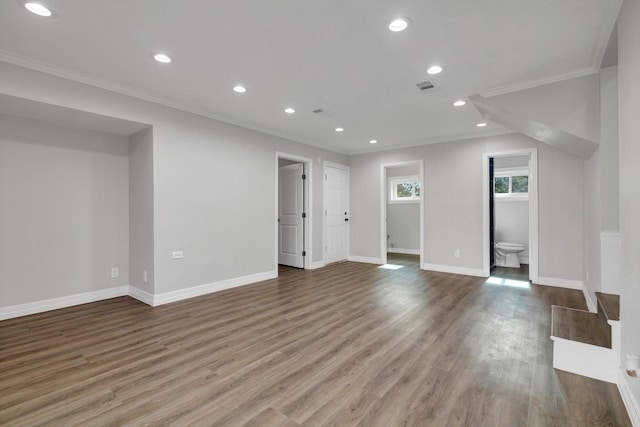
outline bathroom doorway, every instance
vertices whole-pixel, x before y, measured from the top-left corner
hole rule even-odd
[[[537,228],[537,149],[528,149],[506,152],[485,154],[484,161],[485,188],[484,193],[484,271],[486,275],[503,279],[522,281],[537,281]]]
[[[422,266],[423,259],[422,255],[424,240],[423,164],[422,160],[381,165],[381,254],[382,264],[386,265],[391,259],[394,264],[413,264],[419,270]]]

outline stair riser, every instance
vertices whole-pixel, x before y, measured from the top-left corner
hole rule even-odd
[[[617,383],[618,367],[619,364],[614,350],[555,337],[552,337],[553,343],[553,367],[561,370],[611,383]]]

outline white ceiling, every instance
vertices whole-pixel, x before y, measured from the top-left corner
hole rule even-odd
[[[37,64],[39,68],[97,80],[118,91],[130,93],[243,126],[344,153],[356,153],[487,135],[507,131],[494,123],[482,129],[474,127],[483,118],[471,103],[455,109],[452,102],[476,93],[510,90],[598,70],[620,6],[620,0],[443,0],[423,1],[341,0],[83,0],[42,0],[56,13],[54,19],[32,15],[17,1],[0,1],[0,60]],[[398,16],[410,17],[412,24],[405,32],[393,33],[386,28],[387,21]],[[176,62],[166,65],[156,63],[151,56],[160,50],[172,56]],[[434,81],[438,90],[422,94],[414,84],[426,80]],[[445,67],[443,73],[430,77],[425,69],[436,63]],[[335,117],[321,117],[310,112],[318,107],[335,112]],[[241,82],[249,91],[239,96],[231,88]],[[282,111],[287,105],[296,108],[296,114],[288,115]],[[333,131],[338,125],[346,129],[341,135]],[[371,138],[380,141],[376,146],[367,143]]]

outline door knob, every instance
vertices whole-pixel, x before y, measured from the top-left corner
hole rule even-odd
[[[348,222],[350,220],[347,218],[345,218],[345,222]]]

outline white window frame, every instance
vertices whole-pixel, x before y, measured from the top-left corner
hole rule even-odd
[[[530,179],[529,169],[494,169],[494,196],[496,200],[513,201],[527,201],[529,198],[529,192],[525,193],[512,193],[512,177],[517,176],[526,176]],[[495,179],[500,177],[509,177],[508,186],[509,193],[495,193]]]
[[[421,194],[423,190],[419,175],[413,175],[407,176],[388,177],[388,186],[389,190],[388,195],[388,202],[391,204],[416,203],[419,203],[421,196],[415,196],[415,186],[411,197],[406,197],[398,198],[396,194],[396,189],[398,184],[407,183],[413,184],[418,183],[420,184]]]

